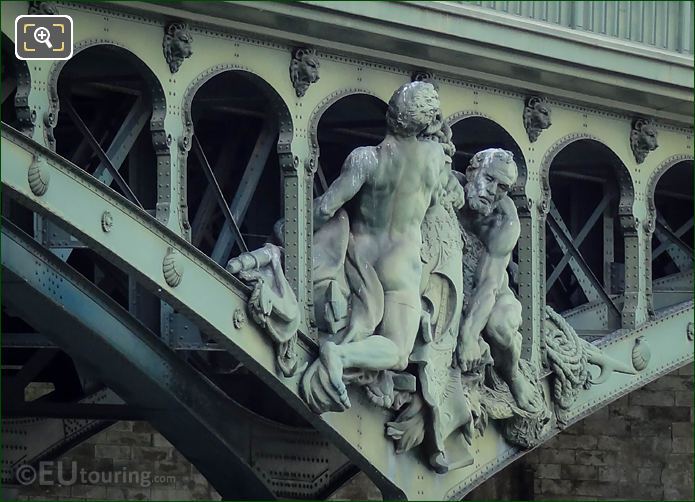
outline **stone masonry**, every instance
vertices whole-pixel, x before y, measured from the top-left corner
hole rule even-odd
[[[524,472],[530,473],[533,499],[607,500],[612,499],[655,500],[693,500],[693,366],[689,365],[663,377],[597,411],[522,458],[516,467],[505,470],[490,479],[469,495],[468,499],[518,499],[520,494],[508,490],[517,486],[509,478]]]
[[[473,491],[466,499],[473,500],[513,499],[518,500],[548,499],[593,500],[625,499],[658,500],[693,500],[693,366],[686,366],[608,405],[565,431],[510,466]],[[119,422],[69,451],[60,460],[67,468],[73,461],[81,468],[102,472],[151,472],[149,486],[143,486],[142,479],[130,479],[125,482],[104,484],[78,483],[70,486],[30,487],[4,486],[2,500],[62,499],[79,500],[219,500],[219,495],[196,470],[158,433],[144,422]],[[374,500],[380,498],[378,489],[361,473],[333,495],[332,499]]]

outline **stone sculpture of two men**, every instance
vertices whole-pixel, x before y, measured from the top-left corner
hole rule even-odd
[[[483,245],[478,257],[473,290],[460,326],[456,362],[462,372],[473,370],[482,363],[481,334],[489,343],[496,368],[509,387],[520,408],[531,410],[542,405],[534,388],[519,370],[521,306],[508,286],[507,267],[519,236],[519,223],[515,207],[506,193],[518,176],[512,153],[496,148],[476,153],[464,177],[451,170],[451,132],[442,120],[438,95],[431,83],[413,82],[400,86],[388,103],[386,138],[377,146],[357,148],[349,155],[338,178],[314,204],[314,276],[317,325],[322,332],[320,356],[303,376],[303,389],[307,402],[315,412],[340,411],[350,406],[346,384],[362,384],[373,402],[389,407],[414,390],[414,382],[401,372],[405,370],[422,324],[423,240],[421,228],[427,211],[444,193],[460,218],[463,229],[475,235]]]

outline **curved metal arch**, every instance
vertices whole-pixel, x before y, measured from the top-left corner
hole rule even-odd
[[[623,227],[626,219],[633,221],[632,209],[635,197],[634,181],[622,158],[607,144],[596,136],[586,133],[571,133],[560,138],[547,150],[542,159],[540,167],[540,174],[542,194],[540,208],[545,215],[550,209],[551,192],[549,175],[551,166],[557,155],[569,145],[582,140],[590,140],[598,143],[607,149],[620,163],[612,165],[618,182],[620,195],[618,211]]]
[[[387,104],[377,93],[369,89],[360,87],[361,88],[344,88],[333,92],[320,101],[311,114],[309,120],[309,132],[308,136],[310,156],[309,157],[309,168],[312,173],[317,169],[317,161],[320,155],[320,150],[318,142],[318,125],[323,115],[329,108],[342,99],[356,95],[365,95],[373,97]]]
[[[14,101],[14,105],[20,129],[24,134],[31,137],[34,131],[34,126],[36,119],[36,112],[31,110],[28,99],[31,89],[31,74],[29,66],[26,61],[14,58],[10,58],[10,63],[14,68],[17,75],[16,90]],[[2,33],[3,42],[13,46],[14,44],[8,35]]]
[[[488,120],[503,130],[512,140],[516,145],[520,153],[523,165],[519,166],[519,175],[510,195],[516,199],[520,199],[525,193],[526,182],[528,177],[528,169],[526,160],[519,142],[510,131],[491,116],[478,110],[462,110],[452,114],[445,119],[446,123],[451,127],[466,119],[475,118],[480,118]]]
[[[645,227],[650,233],[653,232],[656,218],[655,193],[656,188],[662,176],[670,169],[680,162],[689,161],[695,161],[693,154],[683,153],[670,156],[661,162],[657,168],[650,175],[647,182],[646,191],[648,218],[645,223]]]
[[[166,114],[166,100],[164,86],[157,76],[147,64],[135,51],[118,41],[107,39],[86,39],[74,45],[73,58],[78,54],[86,50],[97,47],[112,47],[122,51],[132,60],[149,87],[151,101],[152,113],[150,120],[150,128],[153,144],[158,160],[158,168],[164,167],[161,162],[166,159],[166,167],[170,166],[170,159],[169,146],[172,138],[165,133],[164,122]],[[46,144],[55,152],[55,139],[53,135],[53,130],[57,124],[60,106],[58,94],[58,82],[63,69],[72,59],[56,61],[50,69],[47,81],[47,90],[49,94],[49,109],[43,118]]]
[[[184,93],[181,116],[183,124],[183,133],[178,142],[180,165],[185,167],[179,170],[179,203],[180,217],[186,234],[190,233],[190,224],[188,219],[187,182],[187,172],[185,168],[192,143],[194,128],[192,116],[192,106],[195,96],[202,86],[214,78],[229,71],[244,73],[270,100],[271,106],[278,118],[278,138],[276,149],[281,172],[289,172],[297,168],[297,164],[294,160],[291,149],[294,131],[292,116],[288,105],[277,90],[257,72],[247,66],[235,64],[217,64],[198,74],[188,85]]]
[[[202,86],[215,77],[229,71],[247,74],[252,82],[257,85],[270,100],[271,106],[277,114],[279,122],[277,149],[281,169],[294,169],[294,164],[291,147],[294,131],[294,126],[289,106],[279,92],[258,72],[247,66],[235,64],[217,64],[200,73],[190,82],[185,91],[183,101],[182,117],[184,129],[184,133],[180,139],[179,148],[185,162],[187,154],[191,147],[191,142],[194,131],[192,116],[192,105],[195,96]]]

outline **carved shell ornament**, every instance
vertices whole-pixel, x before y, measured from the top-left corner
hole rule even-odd
[[[163,274],[167,284],[171,287],[176,287],[181,283],[184,271],[183,263],[181,254],[173,248],[169,248],[168,251],[163,260]]]
[[[548,128],[552,125],[551,118],[551,112],[544,98],[537,96],[533,96],[526,99],[523,115],[524,126],[527,132],[530,142],[535,142],[538,138],[543,130]]]
[[[639,164],[643,163],[648,153],[658,148],[657,133],[655,124],[652,120],[643,118],[638,118],[633,121],[630,136],[630,145],[637,163]]]
[[[320,64],[319,60],[314,49],[306,48],[296,48],[293,52],[289,68],[290,78],[296,93],[297,97],[303,97],[310,85],[318,81]]]
[[[33,194],[37,196],[43,196],[47,191],[50,178],[50,174],[48,170],[48,166],[46,160],[42,157],[35,157],[28,171],[28,183]]]
[[[648,365],[651,358],[651,350],[648,344],[644,337],[640,337],[636,339],[636,340],[632,350],[632,360],[633,366],[637,371],[641,371],[645,369]]]

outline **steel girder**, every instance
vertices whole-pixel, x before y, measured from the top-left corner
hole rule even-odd
[[[524,453],[510,446],[491,428],[484,437],[475,439],[476,462],[472,467],[440,475],[433,474],[414,454],[396,455],[382,432],[386,413],[371,406],[357,393],[351,396],[353,407],[346,413],[327,413],[319,417],[309,413],[297,394],[298,378],[280,379],[275,372],[273,350],[261,331],[250,322],[238,328],[231,322],[235,311],[244,312],[246,292],[244,287],[196,249],[120,196],[63,159],[8,127],[4,127],[2,133],[2,182],[8,193],[33,209],[58,220],[97,252],[111,259],[189,317],[252,370],[346,454],[375,481],[386,498],[458,498]],[[688,322],[692,319],[693,305],[690,300],[631,331],[620,330],[600,341],[597,346],[608,355],[620,360],[628,359],[637,338],[643,338],[642,343],[652,343],[652,357],[647,368],[637,375],[614,374],[604,383],[582,392],[569,413],[571,423],[624,394],[692,360],[692,345],[686,335]],[[162,271],[162,260],[173,248],[177,253],[177,269],[186,272],[179,285],[169,286]],[[48,186],[43,195],[35,195],[29,185],[27,174],[32,165],[40,165]],[[314,352],[311,341],[302,338],[300,358],[307,362]],[[100,216],[104,210],[111,213],[114,224],[107,232],[102,228]],[[219,418],[223,412],[216,408],[208,411]],[[559,430],[548,432],[548,439]]]
[[[54,458],[112,424],[113,420],[105,420],[82,418],[8,418],[4,414],[3,419],[3,452],[4,456],[2,476],[2,481],[9,484],[14,482],[15,469],[21,465],[26,464],[31,465],[48,458]],[[99,403],[96,405],[122,403],[122,400],[109,389],[102,389],[79,401],[79,404],[90,404]]]
[[[248,442],[246,430],[233,424],[248,422],[247,412],[224,396],[198,373],[180,359],[162,342],[98,289],[7,222],[3,222],[2,232],[4,301],[64,349],[77,361],[131,404],[146,410],[148,420],[172,442],[183,455],[190,460],[224,497],[261,498],[274,498],[273,492],[259,477],[240,454]]]

